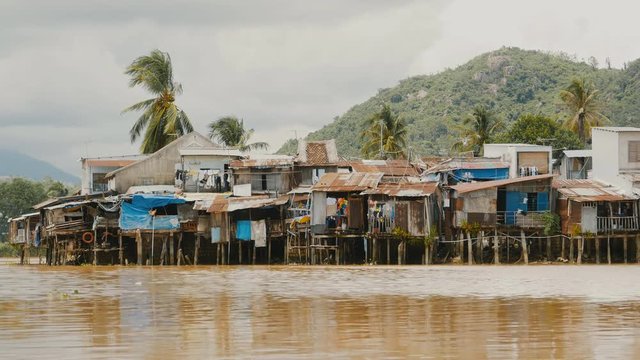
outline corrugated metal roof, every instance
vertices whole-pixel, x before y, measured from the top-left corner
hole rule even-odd
[[[593,127],[590,129],[594,130],[598,130],[614,132],[640,132],[640,128],[634,127],[615,127],[611,126],[613,127]]]
[[[10,218],[9,217],[8,222],[17,221],[21,221],[31,217],[35,217],[40,215],[39,211],[35,213],[33,213],[23,214],[18,217],[14,218]]]
[[[108,192],[95,193],[86,195],[74,195],[68,196],[49,199],[42,202],[33,206],[33,209],[38,210],[50,206],[61,203],[75,201],[93,199],[99,199],[108,197],[111,193],[110,191]]]
[[[311,193],[311,187],[309,186],[302,186],[295,188],[288,192],[288,194],[307,194]]]
[[[181,156],[229,156],[238,157],[242,156],[242,152],[238,149],[222,148],[187,148],[183,149],[179,149],[178,151]]]
[[[259,208],[271,206],[284,205],[289,201],[289,197],[285,195],[277,198],[270,198],[262,196],[238,197],[216,198],[207,211],[210,213],[233,212],[239,210]]]
[[[45,210],[52,210],[64,208],[75,207],[87,204],[93,202],[90,200],[86,200],[84,201],[73,201],[51,206],[45,208]]]
[[[296,159],[300,166],[337,165],[340,161],[337,151],[335,140],[331,139],[330,140],[312,141],[300,140],[298,144],[298,153]]]
[[[564,150],[563,153],[565,157],[571,158],[592,157],[592,150],[588,149],[583,149],[585,150]]]
[[[381,173],[385,176],[418,176],[418,171],[408,160],[357,160],[349,162],[354,172],[363,173]]]
[[[498,169],[509,168],[510,164],[507,162],[501,161],[500,158],[451,158],[453,159],[448,159],[440,163],[429,168],[425,173],[426,174],[445,172],[457,170],[489,169]]]
[[[398,184],[384,183],[379,184],[376,188],[366,190],[362,192],[362,194],[373,195],[385,195],[395,197],[424,197],[433,194],[437,188],[438,184],[437,182],[424,182],[422,183],[402,183]]]
[[[551,179],[555,175],[549,174],[545,174],[543,175],[539,175],[523,177],[500,180],[489,181],[483,182],[465,183],[451,186],[451,188],[460,194],[465,193],[496,187],[498,187],[518,183],[539,180]]]
[[[284,155],[273,155],[271,156],[252,156],[246,159],[233,160],[229,163],[231,168],[262,167],[293,166],[294,161],[293,157]]]
[[[364,173],[325,173],[316,184],[312,186],[312,191],[343,192],[363,191],[367,189],[375,188],[382,178],[384,174],[380,173],[373,173],[368,172]]]
[[[128,189],[126,193],[127,195],[136,194],[173,194],[180,190],[176,188],[172,185],[144,185],[142,186],[133,186]]]
[[[208,210],[216,199],[220,198],[224,198],[230,195],[230,193],[184,193],[179,195],[183,199],[188,202],[194,202],[193,209],[199,211],[204,211]]]
[[[555,180],[553,183],[553,187],[561,194],[572,201],[581,202],[612,201],[635,200],[636,196],[627,195],[619,188],[591,179],[576,179],[574,180]]]

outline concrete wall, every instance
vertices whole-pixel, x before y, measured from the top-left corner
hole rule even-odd
[[[552,165],[552,147],[549,146],[518,144],[485,144],[483,149],[485,157],[500,157],[504,161],[510,163],[509,174],[509,178],[514,178],[519,177],[518,153],[531,152],[548,152],[548,165],[549,173],[551,173]]]
[[[113,171],[118,169],[120,167],[98,167],[90,166],[83,164],[82,174],[81,191],[81,195],[85,195],[94,193],[93,188],[93,174],[106,174]]]
[[[633,183],[625,177],[620,175],[620,171],[629,170],[640,170],[640,163],[629,163],[628,158],[628,142],[631,140],[640,140],[640,132],[620,132],[609,130],[605,128],[593,128],[592,133],[593,164],[592,177],[597,180],[619,187],[628,194],[631,194],[633,189]]]
[[[145,159],[132,164],[119,170],[109,182],[110,189],[124,194],[131,186],[148,185],[175,185],[175,178],[176,164],[181,162],[181,157],[179,153],[179,149],[184,148],[191,148],[214,147],[216,145],[200,134],[193,132],[182,137],[171,143]]]

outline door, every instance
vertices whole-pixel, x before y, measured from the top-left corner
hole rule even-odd
[[[582,207],[581,226],[582,232],[586,232],[597,233],[597,206],[587,206],[583,205]]]

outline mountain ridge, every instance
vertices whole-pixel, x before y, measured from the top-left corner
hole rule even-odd
[[[509,123],[526,113],[539,114],[562,120],[567,117],[558,96],[559,91],[567,86],[573,77],[583,77],[592,81],[601,92],[606,107],[604,112],[614,125],[627,126],[639,126],[640,122],[635,115],[635,109],[640,108],[640,60],[631,61],[622,69],[600,69],[562,53],[553,53],[509,47],[503,48],[476,56],[465,64],[430,75],[418,75],[402,80],[395,86],[383,89],[367,100],[352,107],[332,122],[306,136],[306,140],[323,140],[335,138],[340,153],[348,157],[360,156],[361,135],[365,121],[386,103],[390,104],[392,111],[407,120],[409,131],[408,142],[411,152],[423,155],[443,155],[447,153],[457,134],[451,130],[453,124],[458,124],[477,105],[485,105]],[[290,139],[280,149],[277,153],[296,153],[295,141]]]
[[[35,158],[17,151],[9,149],[0,149],[0,178],[5,177],[22,177],[34,180],[41,180],[47,177],[72,185],[80,185],[80,178],[64,171],[47,162]]]

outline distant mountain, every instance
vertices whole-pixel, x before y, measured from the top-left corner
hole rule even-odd
[[[12,150],[4,149],[0,149],[0,178],[15,176],[29,178],[35,180],[40,180],[47,177],[69,184],[80,184],[80,180],[78,177],[65,172],[46,162]]]
[[[406,119],[409,125],[409,142],[412,152],[423,155],[447,153],[456,136],[451,125],[459,122],[477,105],[483,105],[490,108],[509,123],[526,113],[540,114],[560,119],[567,118],[559,99],[559,91],[567,86],[573,77],[582,76],[592,81],[602,93],[606,107],[604,112],[612,121],[612,125],[631,126],[640,126],[640,59],[626,64],[624,69],[600,69],[567,55],[525,50],[517,48],[504,48],[483,54],[454,69],[448,69],[437,74],[416,76],[400,81],[397,86],[379,90],[377,94],[363,103],[354,106],[331,123],[308,135],[308,140],[321,140],[335,138],[340,154],[348,156],[360,156],[361,134],[365,120],[380,109],[382,104],[389,103],[393,111]],[[292,153],[296,152],[295,141],[289,140],[278,153]]]

